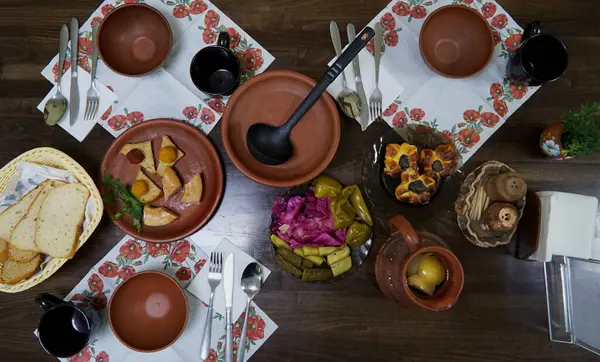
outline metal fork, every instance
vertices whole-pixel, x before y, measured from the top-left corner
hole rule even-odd
[[[208,282],[211,290],[210,300],[207,315],[207,320],[205,325],[201,347],[201,359],[203,360],[207,359],[209,353],[211,337],[213,313],[213,303],[215,290],[220,284],[222,280],[223,262],[223,255],[219,252],[211,252],[208,278]]]
[[[99,92],[96,87],[95,84],[98,56],[97,40],[97,36],[98,22],[93,25],[92,34],[92,54],[91,77],[91,83],[90,87],[87,92],[86,108],[84,115],[84,120],[90,120],[94,119],[98,111],[99,105]]]
[[[380,62],[382,50],[383,34],[382,25],[378,22],[375,26],[374,48],[375,68],[375,88],[371,94],[369,99],[370,117],[373,120],[377,120],[382,114],[382,94],[379,88],[379,74]]]

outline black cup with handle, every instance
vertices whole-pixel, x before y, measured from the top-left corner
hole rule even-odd
[[[511,56],[507,66],[507,75],[511,80],[531,86],[537,86],[554,81],[561,77],[567,69],[568,61],[568,53],[565,45],[555,37],[542,31],[540,23],[536,21],[527,26],[523,34],[520,45]]]
[[[91,308],[87,308],[79,307],[72,303],[63,300],[50,294],[44,293],[36,297],[36,302],[45,312],[40,319],[37,330],[39,342],[48,354],[60,358],[67,358],[75,355],[85,348],[98,328],[101,320],[99,313]]]
[[[190,67],[190,76],[195,86],[203,92],[209,95],[229,95],[239,86],[241,74],[241,66],[236,56],[230,48],[230,35],[226,32],[222,32],[218,34],[217,45],[208,46],[200,50],[193,58]]]

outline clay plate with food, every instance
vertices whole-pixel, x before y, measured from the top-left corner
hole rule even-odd
[[[209,221],[219,204],[223,191],[223,170],[218,154],[208,138],[197,129],[181,121],[158,119],[145,122],[126,131],[114,141],[106,153],[101,166],[101,191],[107,212],[116,225],[128,234],[145,241],[156,242],[170,242],[181,239],[195,232]]]

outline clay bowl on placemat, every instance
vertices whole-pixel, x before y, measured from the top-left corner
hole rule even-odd
[[[188,315],[188,309],[186,297],[183,290],[176,281],[164,273],[153,271],[146,271],[135,274],[121,283],[114,291],[108,306],[110,327],[121,343],[133,350],[140,352],[155,352],[166,348],[175,342],[182,334],[186,326]]]
[[[184,186],[196,173],[200,173],[203,181],[203,189],[202,198],[199,204],[184,203],[180,201],[183,191],[180,191],[165,202],[163,195],[150,205],[164,207],[178,215],[178,219],[167,225],[155,227],[143,225],[139,234],[133,226],[131,217],[125,215],[122,219],[114,221],[117,226],[126,233],[142,240],[153,242],[169,242],[181,239],[192,234],[208,222],[216,210],[221,199],[224,185],[222,165],[217,152],[207,137],[194,127],[182,121],[160,119],[146,121],[129,129],[118,137],[107,150],[101,165],[101,176],[105,173],[119,180],[130,188],[134,180],[140,166],[130,163],[125,155],[119,153],[122,147],[129,143],[137,143],[152,140],[155,163],[157,161],[163,135],[169,136],[174,144],[185,154],[173,167]],[[107,205],[105,209],[111,218],[123,206],[119,203],[112,205]],[[162,188],[162,181],[160,176],[144,173]],[[100,192],[105,195],[104,187],[100,184]]]
[[[494,43],[492,31],[486,20],[475,10],[459,5],[451,5],[436,9],[425,21],[420,32],[420,49],[425,62],[434,70],[442,75],[453,78],[463,78],[472,76],[484,69],[491,59],[494,51]]]
[[[336,106],[329,95],[324,94],[291,131],[291,141],[294,147],[294,155],[289,161],[277,166],[268,166],[257,161],[249,152],[246,141],[247,132],[250,126],[256,123],[264,123],[278,126],[284,124],[316,84],[314,80],[304,75],[290,71],[268,71],[245,82],[233,95],[227,104],[221,123],[222,135],[225,148],[236,167],[249,178],[261,184],[278,187],[289,187],[302,184],[318,176],[328,165],[335,155],[340,139],[340,120]]]
[[[127,4],[112,10],[103,20],[98,31],[98,46],[99,54],[105,64],[112,70],[122,75],[129,76],[140,76],[148,74],[159,68],[167,58],[171,50],[172,42],[172,31],[166,18],[158,11],[150,6],[142,4]]]

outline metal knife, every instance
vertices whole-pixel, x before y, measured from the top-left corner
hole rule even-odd
[[[70,26],[71,48],[71,76],[70,99],[70,126],[74,126],[78,116],[79,108],[79,102],[78,71],[78,33],[79,27],[77,18],[72,18]]]
[[[368,126],[369,119],[369,111],[368,102],[362,81],[360,69],[359,56],[358,54],[354,59],[352,63],[355,76],[356,89],[360,99],[361,105],[361,110],[359,115],[359,119],[361,126],[362,131],[366,130]],[[347,26],[347,30],[348,42],[351,43],[355,39],[356,35],[355,27],[350,22]]]
[[[229,254],[225,262],[224,275],[224,279],[223,281],[226,307],[226,337],[225,362],[233,362],[233,346],[232,323],[233,288],[234,286],[234,254]]]

